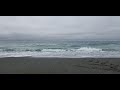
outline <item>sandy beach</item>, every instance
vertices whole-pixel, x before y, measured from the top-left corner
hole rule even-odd
[[[7,58],[0,58],[0,74],[120,74],[120,58],[41,58],[23,57],[9,57]]]

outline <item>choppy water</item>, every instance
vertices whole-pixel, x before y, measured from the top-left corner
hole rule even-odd
[[[22,57],[26,56],[39,57],[77,57],[75,58],[84,57],[120,57],[120,41],[80,41],[76,40],[72,41],[72,40],[67,41],[62,40],[64,41],[17,41],[13,40],[9,41],[5,40],[6,41],[1,40],[3,41],[0,41],[0,57]]]

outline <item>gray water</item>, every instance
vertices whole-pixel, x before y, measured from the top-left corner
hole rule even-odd
[[[73,57],[77,58],[84,57],[120,57],[120,41],[89,41],[71,40],[58,40],[60,41],[48,40],[42,41],[36,40],[38,41],[30,40],[1,40],[0,43],[0,57],[22,57],[26,56],[39,57]]]

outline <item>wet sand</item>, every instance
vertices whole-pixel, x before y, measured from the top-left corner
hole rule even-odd
[[[23,57],[10,57],[8,58],[0,58],[0,74],[120,74],[120,58],[41,58]]]

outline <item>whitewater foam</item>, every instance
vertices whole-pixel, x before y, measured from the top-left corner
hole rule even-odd
[[[43,49],[42,52],[63,52],[67,50],[61,49]]]
[[[68,41],[62,42],[48,42],[50,41],[43,43],[39,41],[38,42],[30,41],[32,42],[26,41],[8,41],[10,42],[4,41],[0,41],[0,57],[24,57],[28,56],[37,57],[77,57],[75,58],[80,57],[119,57],[120,55],[120,42],[114,42],[100,41],[102,42],[96,41],[80,41],[74,41],[66,42]]]
[[[102,49],[96,48],[86,47],[82,47],[76,50],[81,51],[91,52],[98,51],[102,51]]]

